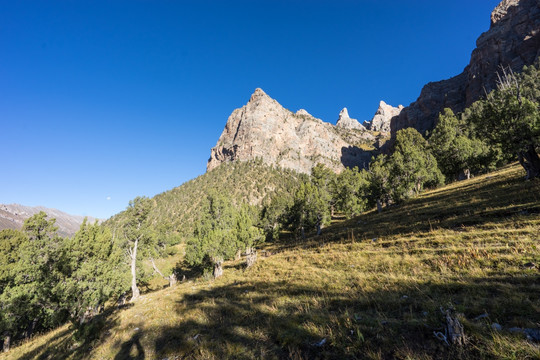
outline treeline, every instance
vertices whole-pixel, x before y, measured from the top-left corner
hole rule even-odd
[[[240,206],[243,202],[254,205],[259,205],[264,197],[273,192],[291,188],[302,175],[292,170],[265,165],[261,160],[225,163],[210,171],[173,189],[153,197],[153,208],[149,215],[149,220],[154,227],[160,227],[185,238],[193,234],[195,222],[201,218],[207,195],[213,190],[218,190],[221,195],[230,199],[234,206]],[[121,219],[125,213],[120,213],[107,222],[113,223]]]

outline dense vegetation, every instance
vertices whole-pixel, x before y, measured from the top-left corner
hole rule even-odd
[[[391,151],[373,159],[368,169],[346,169],[337,175],[320,164],[314,167],[310,176],[268,166],[259,161],[228,163],[153,199],[137,198],[130,202],[126,210],[101,225],[84,223],[72,239],[57,236],[54,220],[41,213],[29,218],[21,231],[8,230],[0,232],[0,335],[4,340],[4,348],[8,349],[12,339],[30,338],[34,332],[54,328],[70,320],[73,325],[76,339],[92,340],[99,332],[104,311],[129,296],[133,302],[141,296],[141,288],[154,272],[168,279],[171,285],[189,269],[200,269],[217,279],[225,273],[224,262],[239,259],[245,253],[248,267],[256,260],[256,248],[287,247],[319,239],[323,242],[342,234],[343,227],[326,228],[336,221],[356,217],[377,206],[378,212],[391,213],[393,207],[402,208],[401,218],[385,225],[391,228],[388,246],[414,236],[402,229],[418,230],[402,222],[413,211],[418,221],[443,228],[441,236],[453,239],[459,252],[470,246],[468,240],[446,233],[455,228],[446,226],[448,206],[439,197],[434,211],[430,206],[426,216],[412,205],[425,189],[488,172],[517,159],[530,179],[540,176],[540,161],[536,151],[540,144],[539,75],[538,66],[524,68],[523,74],[503,73],[498,89],[459,115],[447,109],[440,115],[437,126],[425,137],[410,127],[397,132]],[[365,340],[364,333],[376,337],[372,327],[357,325],[347,310],[335,318],[328,313],[321,314],[333,332],[338,325],[352,328],[350,336],[330,334],[325,337],[342,348],[332,347],[329,356],[346,356],[359,353]],[[426,271],[428,275],[420,275],[407,264],[386,259],[393,271],[400,267],[416,281],[433,281],[436,271],[448,271],[452,282],[459,269],[442,269],[433,257],[413,257],[425,251],[406,240],[397,252]],[[313,259],[326,265],[316,270],[339,268],[347,275],[352,265],[363,269],[357,276],[367,277],[364,266],[349,256],[331,267],[327,258]],[[339,291],[325,295],[321,288],[311,284],[304,290],[319,302],[308,305],[318,310],[320,304],[343,296]],[[311,351],[284,333],[284,337],[270,340],[283,348],[289,346],[289,357],[294,353],[312,355]],[[474,260],[466,259],[459,266],[474,264],[482,275],[489,275],[494,259],[475,253]],[[165,277],[154,261],[174,254],[180,249],[185,252],[175,268],[168,266]],[[319,320],[306,316],[298,320],[307,327],[301,341],[323,332]],[[371,251],[369,243],[355,244],[354,230],[346,229],[352,252]],[[433,305],[448,306],[442,302],[450,299],[444,291],[433,291],[434,303],[421,305],[433,313]],[[519,244],[537,257],[537,248],[531,246],[530,228],[535,222],[527,223],[526,241]],[[364,305],[376,306],[377,312],[391,318],[390,304],[378,307],[366,298]],[[380,235],[364,228],[361,237],[377,242]],[[538,199],[531,195],[524,211],[536,211]],[[505,202],[492,201],[489,206],[511,207],[512,199],[504,195]],[[227,355],[233,350],[206,348],[207,354]],[[377,349],[387,342],[372,339],[368,348]],[[341,307],[356,309],[358,303],[339,302]],[[463,215],[451,212],[463,226],[467,221]],[[439,243],[417,241],[425,246],[438,249]],[[515,323],[530,325],[520,313]],[[485,335],[480,329],[479,343],[486,347]],[[463,212],[474,215],[486,210],[472,209]],[[291,327],[278,321],[275,325],[289,331]],[[297,318],[292,308],[282,315]],[[362,220],[380,226],[372,217]],[[387,280],[389,285],[398,288],[403,285]],[[357,283],[357,291],[371,285]],[[476,192],[467,192],[473,204]],[[372,321],[379,315],[363,314]],[[459,256],[436,250],[446,257]],[[519,186],[514,176],[510,181],[512,186]],[[511,221],[502,225],[522,226]],[[350,337],[354,337],[354,345],[347,345]],[[523,300],[536,304],[525,294]],[[276,304],[263,303],[275,308],[284,304]],[[411,313],[418,304],[409,304]],[[525,258],[516,256],[512,261],[521,261]],[[300,279],[313,276],[300,273]],[[495,228],[501,222],[492,219]],[[536,192],[535,184],[527,186]],[[534,353],[522,347],[520,351]]]
[[[272,194],[290,189],[295,186],[301,175],[291,170],[277,168],[266,166],[261,161],[239,162],[227,163],[176,188],[153,197],[153,208],[149,215],[149,220],[153,227],[162,229],[163,233],[175,234],[185,237],[192,236],[196,221],[201,218],[203,210],[209,191],[217,191],[221,195],[230,199],[233,205],[238,206],[242,204],[257,205]],[[122,217],[123,212],[110,220],[113,222]]]
[[[0,255],[2,259],[0,271],[0,332],[4,339],[4,348],[9,348],[11,339],[29,338],[36,331],[53,328],[69,320],[78,325],[83,325],[88,317],[98,313],[105,302],[122,290],[122,272],[118,272],[122,264],[122,254],[119,247],[112,241],[111,235],[107,229],[96,224],[83,223],[80,230],[72,239],[59,237],[56,233],[55,220],[47,220],[45,212],[40,212],[25,221],[22,231],[14,230],[0,230]]]

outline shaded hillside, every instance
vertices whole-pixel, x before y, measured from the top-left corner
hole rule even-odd
[[[540,182],[523,182],[523,171],[515,164],[491,174],[430,191],[380,214],[369,212],[351,221],[335,224],[325,230],[322,236],[309,238],[304,242],[284,242],[269,244],[259,251],[259,261],[250,270],[244,270],[241,261],[226,263],[224,276],[215,281],[192,279],[175,287],[144,295],[141,300],[119,311],[106,312],[101,316],[104,326],[97,339],[86,342],[72,340],[73,330],[67,325],[1,355],[0,359],[64,358],[73,359],[225,359],[321,359],[325,358],[420,359],[540,358],[540,347],[534,339],[540,328],[540,249],[538,245],[540,222]],[[466,343],[463,347],[447,345],[442,338],[446,321],[440,310],[453,309],[464,328]]]
[[[77,215],[71,215],[56,209],[45,208],[41,206],[33,207],[16,204],[0,204],[0,230],[5,229],[21,229],[23,224],[26,219],[42,211],[48,215],[48,218],[56,218],[56,226],[58,226],[58,234],[62,236],[73,236],[79,229],[85,217]],[[87,217],[89,222],[92,223],[98,219],[91,217]]]
[[[243,202],[253,205],[260,205],[266,195],[292,188],[298,183],[298,179],[301,175],[291,170],[272,167],[264,164],[260,161],[240,162],[226,163],[212,171],[208,172],[173,189],[157,195],[153,199],[153,208],[150,214],[151,222],[157,227],[184,235],[190,235],[195,221],[199,219],[202,203],[210,192],[214,191],[232,199],[237,205]],[[123,212],[110,219],[107,223],[112,224],[122,218]]]

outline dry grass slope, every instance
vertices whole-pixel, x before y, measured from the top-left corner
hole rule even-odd
[[[324,230],[324,234],[299,243],[288,241],[268,245],[260,253],[259,260],[253,268],[244,271],[241,261],[227,264],[225,275],[216,281],[192,280],[173,288],[147,293],[141,300],[122,310],[102,315],[105,327],[97,339],[86,343],[74,343],[69,325],[63,327],[15,348],[0,359],[40,359],[57,358],[80,359],[281,359],[353,358],[380,359],[480,359],[485,358],[540,359],[540,346],[521,334],[508,331],[513,327],[540,329],[540,244],[540,181],[523,182],[521,169],[514,165],[492,174],[431,191],[398,207],[391,208],[381,214],[371,212],[353,220],[336,224]],[[434,331],[442,331],[444,323],[441,309],[454,308],[464,326],[468,344],[461,348],[448,346],[433,335]],[[499,332],[490,327],[495,322],[503,328]],[[524,265],[531,262],[537,265],[536,269]]]

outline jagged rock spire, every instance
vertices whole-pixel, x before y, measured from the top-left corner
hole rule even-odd
[[[355,119],[350,118],[348,112],[347,108],[345,107],[340,111],[338,121],[337,120],[336,126],[341,128],[350,129],[365,130],[365,127],[361,124]]]
[[[338,122],[342,119],[346,118],[350,118],[348,112],[347,108],[346,107],[344,108],[340,111],[339,116]]]
[[[399,115],[403,109],[403,105],[399,105],[397,108],[387,104],[381,100],[378,109],[375,114],[372,120],[365,123],[366,128],[371,131],[390,132],[390,127],[392,118]]]

